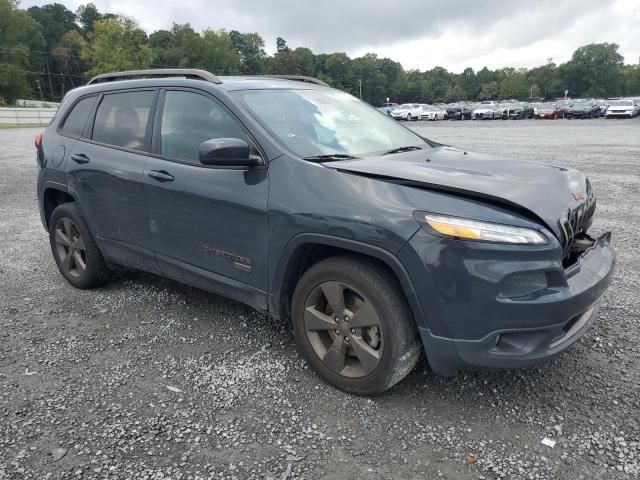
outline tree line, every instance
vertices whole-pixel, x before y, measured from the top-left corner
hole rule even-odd
[[[424,71],[403,69],[400,63],[371,53],[353,59],[344,53],[316,54],[306,47],[290,48],[283,38],[276,38],[276,52],[272,55],[267,54],[264,40],[259,34],[209,29],[197,33],[189,24],[174,24],[170,30],[158,30],[148,35],[133,19],[99,11],[93,3],[80,6],[74,13],[59,3],[20,9],[17,0],[0,0],[0,104],[11,104],[20,98],[42,99],[46,101],[59,101],[68,90],[84,84],[93,75],[110,71],[146,68],[201,68],[219,75],[250,74],[289,74],[313,76],[362,98],[371,104],[380,105],[388,98],[393,102],[449,102],[467,100],[525,99],[531,96],[551,99],[563,96],[566,89],[571,97],[609,97],[640,94],[640,65],[625,65],[617,43],[589,44],[577,49],[568,62],[556,65],[550,57],[547,64],[530,69],[508,67],[496,70],[467,68],[461,73],[453,73],[440,66]]]

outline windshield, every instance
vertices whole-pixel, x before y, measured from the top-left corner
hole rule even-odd
[[[550,109],[552,110],[556,108],[555,104],[553,103],[544,103],[538,108],[543,109]]]
[[[633,106],[633,102],[630,100],[619,100],[615,101],[611,101],[610,106]]]
[[[423,139],[388,116],[384,115],[349,94],[334,90],[248,90],[234,92],[257,120],[278,141],[301,158],[324,155],[339,154],[359,157],[376,154],[393,149],[414,146],[424,147],[428,146]]]
[[[402,104],[398,107],[396,108],[399,110],[404,110],[411,109],[412,107],[412,105],[410,104]]]

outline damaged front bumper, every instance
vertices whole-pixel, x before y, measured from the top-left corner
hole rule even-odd
[[[596,319],[600,300],[611,281],[615,267],[615,253],[611,245],[611,234],[607,233],[598,239],[582,241],[582,251],[573,264],[567,267],[556,260],[550,262],[548,252],[541,250],[524,260],[522,256],[502,253],[493,246],[475,245],[464,249],[464,259],[460,264],[460,271],[439,277],[445,283],[451,281],[451,285],[438,285],[431,292],[421,291],[426,318],[419,330],[430,365],[437,374],[449,375],[461,370],[486,369],[503,369],[525,367],[545,361],[568,348],[581,338]],[[527,272],[544,272],[549,280],[549,285],[536,293],[516,298],[502,298],[499,292],[504,278],[520,271]],[[448,297],[439,302],[432,298],[436,291],[444,292]],[[413,243],[418,252],[423,251],[419,244],[425,239],[413,238]],[[441,243],[442,248],[461,248],[461,246],[446,246]],[[441,265],[434,270],[443,269]]]

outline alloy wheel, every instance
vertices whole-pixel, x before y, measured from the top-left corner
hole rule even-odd
[[[60,261],[61,268],[70,275],[77,278],[83,274],[87,266],[87,258],[86,247],[78,226],[69,217],[62,217],[57,222],[55,226],[55,242],[56,252]]]
[[[328,281],[322,283],[313,289],[305,301],[304,319],[304,327],[308,340],[316,354],[326,367],[337,374],[351,378],[362,378],[372,373],[378,366],[382,358],[383,342],[380,319],[371,301],[347,283],[336,281]]]

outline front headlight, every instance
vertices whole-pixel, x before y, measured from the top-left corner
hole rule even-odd
[[[548,243],[548,239],[539,231],[532,229],[501,224],[468,219],[457,217],[426,213],[418,213],[415,218],[420,222],[424,222],[436,232],[442,235],[458,239],[492,242],[497,243],[518,244],[539,245]]]

